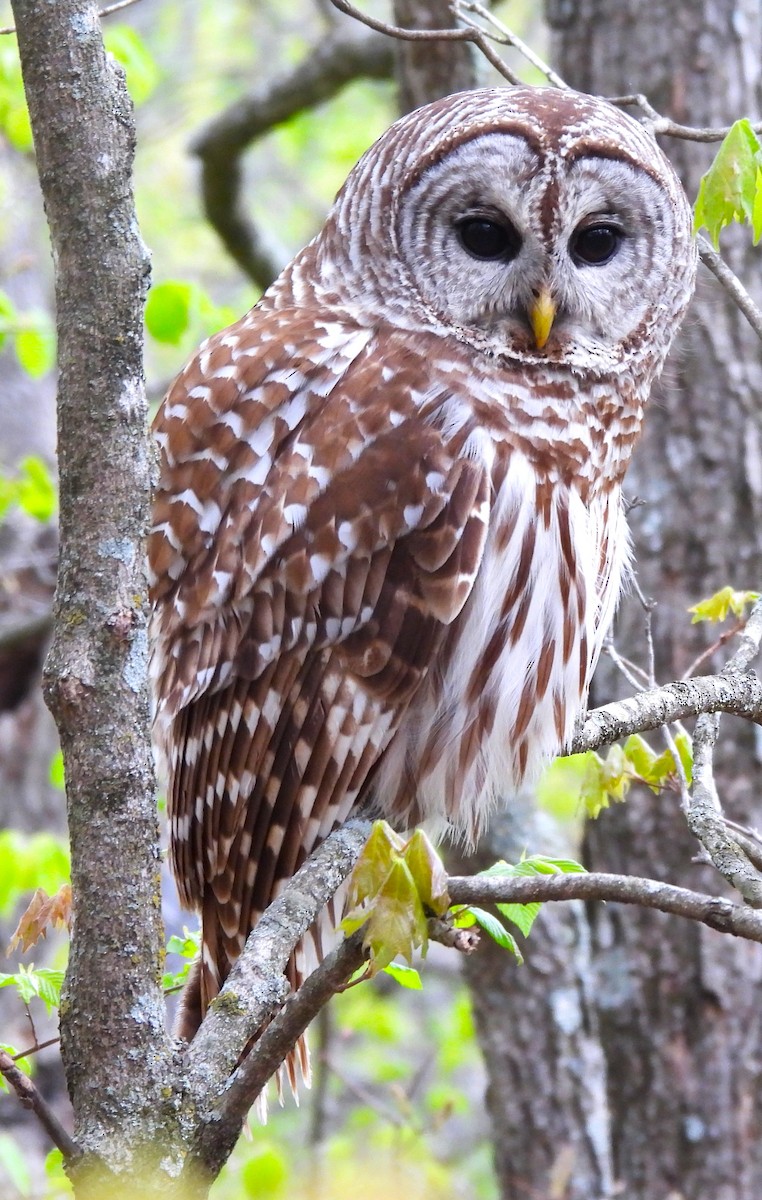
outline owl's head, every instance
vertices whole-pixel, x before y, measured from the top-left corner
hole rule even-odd
[[[414,112],[391,127],[366,154],[349,177],[317,246],[324,282],[359,313],[380,315],[405,327],[443,328],[481,351],[511,359],[551,362],[605,374],[642,365],[650,375],[662,362],[692,292],[696,262],[690,207],[672,166],[645,129],[614,106],[595,98],[557,89],[503,88],[460,93]]]

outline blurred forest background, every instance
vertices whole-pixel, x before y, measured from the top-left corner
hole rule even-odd
[[[388,977],[338,996],[311,1035],[316,1081],[299,1110],[289,1101],[240,1145],[212,1192],[216,1200],[341,1197],[362,1190],[367,1200],[402,1194],[408,1199],[590,1200],[621,1195],[640,1200],[757,1200],[761,1183],[760,1090],[762,1031],[758,996],[762,965],[758,949],[646,913],[622,916],[616,905],[594,915],[576,904],[543,916],[520,969],[505,953],[478,955],[467,966],[470,994],[454,956],[433,947],[420,990],[402,989]],[[153,256],[153,283],[147,308],[146,379],[153,406],[200,340],[254,304],[267,278],[314,234],[351,165],[400,111],[392,55],[326,100],[280,122],[248,148],[243,162],[245,207],[261,233],[260,257],[252,279],[227,251],[205,215],[198,146],[210,143],[210,124],[246,97],[271,95],[272,83],[298,74],[334,36],[364,36],[324,0],[142,0],[103,19],[107,45],[126,70],[137,121],[136,201],[142,235]],[[0,35],[0,648],[0,946],[33,887],[54,891],[66,878],[63,795],[56,734],[38,688],[55,576],[55,391],[51,264],[14,39]],[[653,623],[658,678],[676,678],[718,635],[691,626],[687,607],[724,584],[752,589],[762,573],[759,347],[715,286],[703,281],[685,336],[659,391],[632,478],[633,524],[644,589],[660,601]],[[573,86],[604,94],[645,91],[660,110],[690,124],[727,124],[759,104],[762,14],[757,0],[548,0],[546,26],[532,0],[507,0],[492,11],[543,56],[551,56]],[[681,826],[676,796],[642,794],[586,832],[580,816],[575,768],[563,767],[543,789],[541,808],[520,798],[495,829],[482,861],[528,852],[577,852],[598,869],[630,871],[718,890]],[[0,1094],[0,1195],[11,1200],[67,1195],[59,1162],[12,1097]],[[55,1037],[54,1023],[30,984],[29,1013],[10,990],[0,993],[0,1041],[20,1048]],[[758,749],[746,729],[719,756],[735,814],[752,820]],[[626,654],[645,662],[643,607],[633,599],[624,606],[617,637]],[[52,939],[0,962],[0,979],[22,962],[60,973],[66,950]],[[672,142],[691,200],[716,147]],[[67,1112],[56,1045],[33,1056],[38,1086]],[[724,246],[741,277],[759,286],[758,259],[744,234]],[[633,690],[607,661],[597,679],[596,704]],[[182,936],[184,921],[169,881],[165,890],[167,932]],[[509,63],[526,82],[542,83],[541,74],[513,52]],[[363,11],[389,19],[389,4],[368,0]],[[478,82],[498,82],[486,61],[477,60]],[[475,1037],[472,995],[490,1077]],[[10,5],[2,3],[0,25],[11,25]]]

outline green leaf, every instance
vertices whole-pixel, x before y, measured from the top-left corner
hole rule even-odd
[[[14,985],[22,1002],[28,1005],[36,996],[44,1003],[48,1012],[60,1005],[60,993],[64,977],[64,971],[47,968],[34,968],[33,964],[26,968],[22,963],[15,974],[0,974],[0,988]]]
[[[54,788],[63,791],[65,788],[65,777],[62,750],[58,750],[54,755],[51,761],[49,769],[49,781]]]
[[[697,623],[703,621],[720,622],[725,620],[731,611],[738,618],[744,615],[746,607],[758,600],[760,594],[753,591],[737,591],[727,585],[711,596],[702,600],[687,610],[693,614],[692,623]]]
[[[198,956],[200,945],[200,930],[189,930],[184,926],[182,936],[172,935],[169,939],[166,946],[167,954],[175,954],[180,956],[185,960],[176,972],[168,971],[162,975],[162,986],[164,990],[174,989],[183,985],[187,980],[193,960]]]
[[[538,783],[536,791],[538,804],[560,820],[571,820],[579,814],[580,806],[580,793],[589,758],[592,752],[560,757],[552,762],[544,771]]]
[[[417,829],[404,848],[403,856],[413,877],[421,902],[432,912],[439,916],[445,915],[450,903],[447,888],[447,875],[441,859],[422,829]]]
[[[403,840],[385,821],[376,821],[373,826],[371,833],[352,873],[350,880],[348,895],[348,903],[350,907],[365,903],[378,893],[385,881],[393,864],[397,860],[405,845]]]
[[[735,122],[722,142],[713,162],[701,181],[694,211],[695,229],[706,228],[715,246],[718,246],[721,230],[733,221],[754,223],[755,208],[757,203],[759,170],[762,165],[762,149],[749,121],[745,118]]]
[[[30,122],[26,103],[19,58],[16,44],[6,42],[0,46],[0,128],[11,145],[19,151],[26,152],[32,150],[33,142]]]
[[[152,287],[148,295],[145,312],[145,322],[148,333],[157,341],[162,343],[175,344],[179,343],[190,324],[194,298],[194,289],[191,284],[180,281],[166,281]]]
[[[0,916],[9,916],[11,911],[25,894],[41,887],[50,894],[55,894],[70,877],[70,868],[68,851],[65,841],[53,835],[41,833],[29,835],[13,830],[2,830],[0,834]]]
[[[762,167],[758,166],[756,178],[756,189],[752,211],[752,220],[753,238],[755,245],[762,237]]]
[[[24,1058],[16,1059],[17,1049],[12,1044],[0,1043],[0,1051],[3,1051],[15,1060],[16,1065],[27,1074],[31,1074],[31,1066],[30,1061]],[[4,1076],[0,1073],[0,1094],[9,1092],[10,1088]]]
[[[470,910],[479,926],[499,945],[513,954],[519,963],[523,963],[523,957],[514,938],[498,919],[490,913],[480,908],[470,905]]]
[[[18,484],[18,503],[22,510],[42,523],[49,521],[55,512],[57,505],[57,493],[50,473],[44,461],[36,456],[27,456],[20,464],[21,472]]]
[[[45,1173],[51,1189],[46,1195],[46,1200],[60,1200],[64,1197],[74,1196],[73,1187],[66,1175],[63,1164],[63,1157],[60,1150],[54,1149],[45,1158]]]
[[[517,926],[525,937],[529,936],[532,927],[542,907],[541,902],[532,902],[527,904],[511,903],[497,903],[496,907],[503,916]]]
[[[551,857],[540,855],[524,856],[514,867],[515,875],[520,876],[583,873],[587,873],[585,867],[577,861],[572,859]]]
[[[374,900],[364,942],[372,957],[372,968],[378,970],[386,966],[399,955],[411,962],[414,949],[420,947],[425,954],[427,944],[427,922],[414,880],[406,864],[401,859],[394,863],[383,886]]]
[[[692,741],[689,735],[684,732],[680,732],[675,737],[675,742],[688,785],[691,786],[692,782],[693,758]]]
[[[55,364],[56,354],[56,339],[52,328],[47,320],[41,320],[38,325],[20,329],[15,336],[15,352],[20,365],[34,379],[40,378],[49,372]]]
[[[654,763],[656,759],[656,755],[644,738],[638,734],[632,734],[624,743],[624,755],[630,763],[636,775],[643,779],[648,780]]]
[[[142,39],[135,29],[125,24],[111,25],[104,33],[104,43],[107,50],[124,69],[127,86],[134,104],[138,106],[144,103],[154,90],[160,80],[160,71],[158,65]]]
[[[392,962],[383,968],[384,972],[394,978],[396,982],[406,989],[417,990],[422,990],[423,985],[418,971],[411,967],[400,963]]]
[[[246,1196],[258,1200],[269,1200],[281,1196],[289,1175],[289,1167],[284,1152],[273,1144],[262,1145],[258,1143],[255,1152],[249,1156],[241,1169],[240,1177]]]
[[[0,290],[0,350],[4,346],[9,332],[13,331],[17,323],[17,314],[15,306],[13,302],[6,292]]]
[[[173,935],[169,938],[166,947],[167,953],[174,953],[179,955],[188,960],[193,960],[198,954],[200,946],[200,930],[189,931],[185,926],[183,932],[183,936]]]

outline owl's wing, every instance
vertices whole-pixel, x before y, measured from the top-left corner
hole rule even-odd
[[[335,349],[318,359],[314,329],[312,351],[301,337],[299,358],[281,346],[280,357],[247,360],[230,345],[239,390],[226,405],[200,361],[169,395],[157,425],[166,442],[151,551],[155,582],[154,674],[171,768],[170,802],[174,867],[184,902],[203,911],[208,965],[216,964],[217,986],[239,953],[254,920],[317,842],[346,818],[432,662],[441,638],[470,593],[482,554],[491,497],[486,467],[417,413],[414,390],[432,387],[432,363],[408,353],[396,368],[366,331],[323,332]]]

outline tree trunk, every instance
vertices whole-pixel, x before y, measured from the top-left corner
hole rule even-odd
[[[61,540],[53,642],[46,668],[47,696],[58,726],[65,760],[74,901],[74,923],[66,987],[60,1010],[63,1059],[82,1158],[76,1165],[80,1196],[104,1195],[102,1175],[161,1155],[174,1119],[168,1113],[174,1070],[165,1031],[160,975],[163,935],[160,913],[158,832],[149,731],[144,555],[140,553],[148,520],[151,472],[142,366],[142,310],[150,264],[137,231],[131,186],[135,126],[123,76],[105,54],[95,0],[60,0],[54,5],[12,0],[20,56],[56,270],[56,304],[59,357],[58,428]]]

